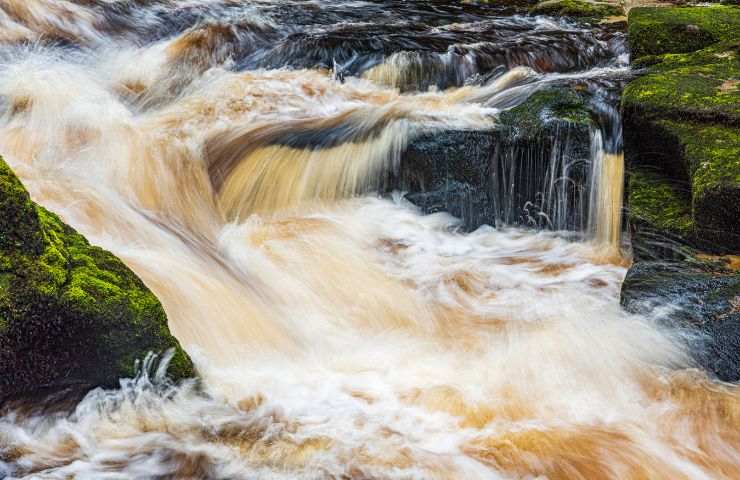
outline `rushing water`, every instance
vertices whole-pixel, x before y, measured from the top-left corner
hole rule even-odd
[[[621,312],[618,299],[626,261],[619,256],[622,167],[614,100],[596,103],[606,120],[594,131],[588,181],[577,191],[589,214],[576,233],[485,227],[463,235],[448,214],[423,215],[399,193],[382,197],[388,172],[398,168],[404,148],[422,131],[493,128],[499,110],[512,107],[543,86],[559,82],[586,82],[598,91],[624,73],[623,36],[555,19],[511,16],[502,8],[447,2],[168,0],[0,0],[0,150],[28,187],[34,199],[58,213],[93,242],[113,251],[135,270],[164,303],[173,332],[195,359],[202,381],[171,385],[150,361],[138,379],[122,380],[120,390],[90,392],[71,413],[45,413],[28,406],[0,417],[0,475],[24,478],[235,478],[379,479],[392,478],[711,479],[740,477],[740,396],[734,386],[716,384],[691,366],[678,333],[661,328],[655,320]],[[544,177],[553,212],[570,202],[551,187],[568,176],[567,158],[559,156]]]

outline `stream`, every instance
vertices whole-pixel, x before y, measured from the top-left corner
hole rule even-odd
[[[119,256],[163,302],[172,332],[195,361],[200,379],[174,384],[164,376],[167,354],[147,358],[137,379],[121,379],[119,389],[95,389],[81,398],[55,398],[3,412],[0,418],[0,477],[44,479],[635,479],[740,479],[740,391],[716,382],[695,366],[685,347],[687,333],[665,327],[657,316],[628,315],[619,305],[620,286],[631,258],[621,228],[623,169],[618,93],[629,73],[625,34],[605,26],[588,25],[561,18],[519,15],[509,7],[461,2],[321,0],[0,0],[0,151],[37,202],[55,212],[92,242]],[[592,119],[585,150],[577,154],[567,144],[568,125],[546,150],[528,149],[525,158],[497,140],[490,183],[491,215],[470,225],[441,208],[431,209],[397,179],[408,165],[406,152],[424,137],[433,146],[451,132],[479,135],[496,130],[500,116],[546,88],[577,88],[587,100]],[[465,144],[466,155],[478,154],[476,143]]]

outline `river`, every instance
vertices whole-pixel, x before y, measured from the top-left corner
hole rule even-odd
[[[136,379],[122,379],[120,389],[92,391],[69,410],[42,412],[24,407],[0,417],[0,477],[46,479],[215,478],[224,479],[740,479],[740,391],[712,380],[690,361],[683,332],[663,326],[659,318],[626,314],[618,305],[630,252],[621,235],[622,161],[617,98],[609,95],[629,73],[624,34],[556,18],[520,16],[501,6],[455,2],[244,0],[0,0],[0,150],[37,202],[54,211],[93,242],[115,253],[143,279],[165,306],[171,330],[194,359],[201,379],[176,385],[163,378],[160,358],[150,359]],[[577,198],[551,193],[567,182],[567,168],[545,174],[534,223],[502,211],[494,225],[468,230],[447,212],[424,213],[387,179],[401,167],[404,151],[419,135],[452,130],[485,131],[495,128],[499,115],[547,85],[579,83],[589,90],[601,123],[592,133],[592,153]]]

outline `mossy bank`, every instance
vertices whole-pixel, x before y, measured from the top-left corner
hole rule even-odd
[[[740,66],[740,7],[715,5],[702,7],[633,8],[629,15],[629,40],[633,65],[639,76],[626,86],[622,99],[625,152],[628,175],[628,220],[635,262],[629,271],[622,288],[622,303],[630,312],[644,312],[668,304],[677,308],[668,315],[669,323],[680,328],[700,331],[702,335],[692,336],[690,350],[697,362],[722,380],[739,381],[740,376],[740,272],[724,257],[708,257],[698,251],[736,255],[740,250]]]
[[[168,329],[166,316],[160,303],[136,275],[111,253],[89,244],[85,238],[60,220],[56,215],[33,203],[24,187],[6,163],[0,157],[0,401],[7,397],[32,393],[40,389],[51,389],[69,386],[114,386],[120,378],[134,376],[136,359],[142,359],[151,351],[160,353],[174,348],[174,355],[169,366],[169,374],[177,379],[193,375],[193,364]]]
[[[658,232],[679,236],[689,244],[702,249],[719,253],[740,252],[740,112],[740,7],[719,5],[710,7],[632,8],[629,17],[629,38],[634,66],[644,73],[625,88],[622,103],[624,116],[625,152],[631,183],[629,201],[634,228],[651,224]],[[698,37],[694,41],[682,40],[676,32],[685,30]],[[673,192],[669,195],[651,195],[649,188]],[[662,179],[662,185],[643,181],[646,175],[654,179]],[[678,210],[683,218],[677,223],[672,217]],[[666,211],[666,218],[655,214]]]

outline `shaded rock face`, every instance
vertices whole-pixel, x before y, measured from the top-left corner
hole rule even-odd
[[[628,204],[632,229],[637,232],[652,230],[657,240],[655,248],[660,249],[660,237],[665,236],[706,251],[721,253],[740,252],[740,228],[737,221],[740,216],[740,139],[736,129],[720,125],[635,118],[635,113],[625,113],[625,155],[628,168]],[[641,244],[645,248],[651,245]]]
[[[713,6],[681,8],[634,8],[629,15],[629,38],[635,67],[644,69],[644,74],[627,85],[622,98],[625,152],[628,175],[627,191],[628,221],[635,263],[629,271],[622,288],[622,304],[628,311],[643,313],[668,305],[673,309],[664,316],[667,324],[690,331],[692,344],[690,350],[699,364],[725,381],[740,381],[740,273],[721,260],[704,260],[697,250],[724,254],[740,252],[740,94],[736,87],[740,69],[740,8]]]
[[[89,244],[86,239],[61,221],[57,216],[32,202],[27,192],[8,166],[0,158],[0,402],[9,397],[71,387],[113,386],[120,378],[134,376],[136,360],[144,358],[149,351],[159,352],[175,349],[168,371],[175,379],[193,374],[192,363],[167,328],[167,319],[160,303],[136,275],[111,253]]]
[[[448,131],[424,133],[412,141],[402,156],[400,172],[390,185],[406,192],[406,198],[427,213],[445,211],[461,219],[463,228],[470,231],[484,224],[494,226],[512,225],[575,230],[583,229],[587,220],[587,182],[591,143],[589,115],[585,101],[567,87],[556,87],[537,92],[522,104],[502,114],[496,129],[489,131]],[[565,176],[573,182],[559,182]]]
[[[447,212],[459,218],[466,229],[472,230],[483,224],[495,224],[493,201],[492,154],[499,136],[494,132],[459,131],[445,131],[424,134],[412,142],[402,156],[400,177],[392,183],[407,192],[406,198],[419,207],[426,213]]]

